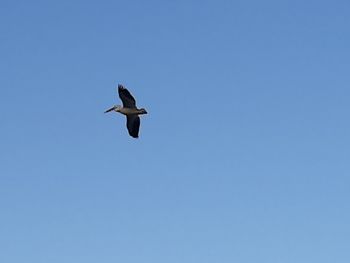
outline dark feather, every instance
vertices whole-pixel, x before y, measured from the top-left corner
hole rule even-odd
[[[140,125],[140,119],[138,115],[129,115],[125,118],[127,118],[127,128],[130,136],[135,137],[133,138],[138,138],[139,129]]]
[[[119,84],[118,86],[118,90],[119,96],[123,103],[123,107],[128,108],[136,108],[136,102],[134,98],[131,94],[127,89],[122,86],[124,85]]]

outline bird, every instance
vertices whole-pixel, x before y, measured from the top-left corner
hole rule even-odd
[[[115,105],[107,110],[103,113],[107,113],[113,111],[118,112],[126,116],[126,124],[128,131],[129,135],[134,138],[138,138],[139,136],[140,119],[139,115],[146,114],[147,114],[147,111],[143,108],[138,109],[136,106],[136,101],[135,99],[128,90],[122,84],[118,84],[118,93],[121,100],[123,104],[123,106],[119,105]]]

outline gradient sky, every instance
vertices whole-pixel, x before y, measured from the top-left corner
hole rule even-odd
[[[0,150],[0,263],[106,263],[112,262],[135,263],[208,263],[271,263],[350,262],[350,125],[349,121],[350,75],[350,1],[299,0],[201,1],[180,0],[176,1],[20,1],[0,0]],[[115,113],[103,114],[105,109],[120,102],[116,90],[117,83],[123,83],[136,97],[138,106],[146,108],[149,114],[142,117],[140,138],[136,140],[128,136],[124,117]]]

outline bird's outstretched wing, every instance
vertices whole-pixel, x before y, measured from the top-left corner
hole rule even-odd
[[[119,96],[123,103],[123,107],[130,108],[136,108],[136,102],[134,98],[131,94],[127,89],[122,86],[124,85],[119,84],[118,86],[118,90]]]
[[[140,125],[140,119],[138,115],[129,115],[125,118],[127,118],[127,128],[130,136],[132,136],[134,138],[138,138],[139,129]]]

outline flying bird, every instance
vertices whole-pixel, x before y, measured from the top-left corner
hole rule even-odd
[[[126,124],[128,131],[130,136],[134,138],[138,138],[140,123],[140,119],[139,115],[146,114],[147,114],[147,112],[144,108],[138,109],[136,106],[136,102],[134,98],[131,94],[123,85],[119,84],[118,85],[118,93],[121,100],[122,100],[123,106],[117,105],[115,105],[109,109],[105,111],[105,113],[113,111],[118,112],[126,116],[127,121]]]

